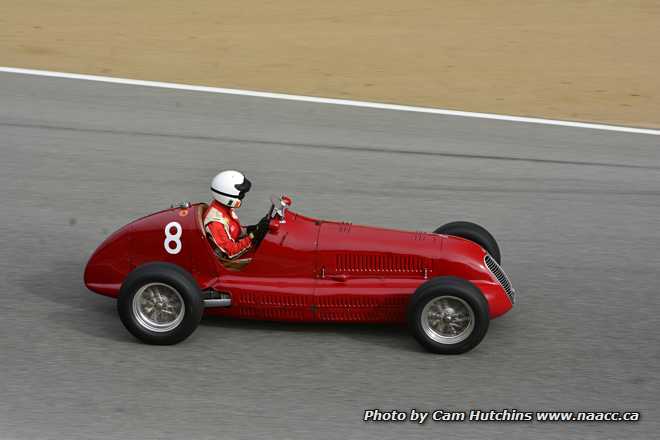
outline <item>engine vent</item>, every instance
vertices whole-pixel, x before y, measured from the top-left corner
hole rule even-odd
[[[426,266],[425,259],[417,256],[378,254],[341,254],[336,256],[336,269],[338,272],[361,273],[367,272],[370,273],[422,273]]]
[[[486,265],[492,273],[502,286],[512,303],[514,303],[515,292],[506,274],[499,265],[490,255],[486,254],[484,261]]]
[[[304,295],[256,292],[241,292],[240,296],[237,295],[237,299],[236,304],[242,306],[278,307],[301,308],[308,306],[309,298]]]

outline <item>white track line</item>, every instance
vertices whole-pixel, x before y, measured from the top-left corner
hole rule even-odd
[[[71,79],[160,88],[255,97],[348,106],[432,114],[506,121],[591,129],[650,135],[660,135],[660,130],[600,124],[516,116],[422,107],[340,99],[285,94],[245,90],[192,85],[121,78],[60,72],[7,67],[0,67],[0,72],[18,74]]]

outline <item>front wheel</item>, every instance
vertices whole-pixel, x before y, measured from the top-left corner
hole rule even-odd
[[[478,345],[484,337],[488,329],[490,319],[487,301],[479,289],[469,282],[459,278],[451,277],[439,277],[430,280],[420,286],[412,297],[408,309],[408,323],[413,335],[419,343],[429,351],[441,354],[459,354],[469,351]]]
[[[455,236],[469,240],[479,245],[495,259],[498,264],[501,264],[501,253],[497,242],[493,236],[486,229],[479,225],[471,222],[461,221],[448,223],[436,229],[434,233],[439,234]]]
[[[187,338],[197,327],[202,317],[203,305],[201,293],[195,281],[186,271],[175,265],[167,263],[151,263],[140,267],[130,273],[122,285],[117,304],[118,312],[123,324],[132,335],[144,342],[157,345],[168,345],[175,344]]]

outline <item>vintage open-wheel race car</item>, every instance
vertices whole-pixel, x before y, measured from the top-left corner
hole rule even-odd
[[[494,238],[483,227],[467,222],[448,223],[431,233],[403,231],[309,218],[292,211],[290,197],[272,197],[267,217],[267,232],[245,255],[230,261],[213,247],[204,229],[203,218],[207,205],[186,203],[141,218],[121,228],[106,239],[92,255],[85,269],[84,280],[89,290],[117,299],[119,316],[128,330],[142,341],[153,344],[174,344],[187,338],[197,327],[204,314],[270,321],[407,323],[415,338],[429,351],[448,354],[463,353],[477,346],[486,334],[490,320],[508,312],[514,304],[515,292],[507,276],[500,266],[500,250]]]

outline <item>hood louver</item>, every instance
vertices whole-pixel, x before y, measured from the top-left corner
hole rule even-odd
[[[342,254],[336,256],[336,269],[338,272],[357,273],[382,273],[386,274],[397,273],[420,273],[430,266],[424,258],[416,256],[398,255],[379,255],[357,254]]]

